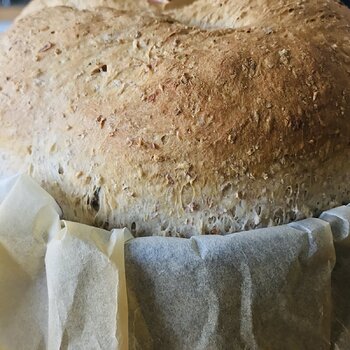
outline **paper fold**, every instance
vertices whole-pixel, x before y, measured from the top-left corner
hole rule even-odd
[[[124,241],[131,236],[126,230],[115,230],[111,232],[75,223],[60,220],[60,210],[55,201],[27,176],[20,176],[0,184],[0,349],[11,349],[111,349],[128,349],[128,326],[124,260]],[[7,195],[3,194],[6,185],[8,189]]]
[[[336,255],[337,259],[336,264],[332,273],[332,288],[333,310],[332,335],[332,345],[335,350],[346,350],[350,348],[350,268],[350,206],[343,206],[332,209],[321,214],[320,218],[328,222],[332,228],[335,244]]]

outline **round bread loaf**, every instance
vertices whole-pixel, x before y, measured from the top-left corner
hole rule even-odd
[[[109,228],[127,226],[137,235],[166,234],[186,237],[197,234],[232,232],[285,223],[318,214],[324,210],[350,200],[350,10],[336,1],[282,1],[274,0],[221,1],[197,0],[186,6],[182,3],[146,12],[101,8],[91,11],[62,7],[44,8],[22,18],[0,40],[0,173],[4,175],[27,170],[60,204],[67,219]]]

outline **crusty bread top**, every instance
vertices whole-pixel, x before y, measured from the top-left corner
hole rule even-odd
[[[115,8],[121,10],[135,10],[133,11],[144,10],[149,7],[149,3],[145,0],[32,0],[24,9],[20,17],[26,16],[39,11],[47,7],[51,7],[62,6],[72,7],[80,10],[97,8],[98,7],[106,7]]]
[[[152,215],[175,219],[176,231],[186,211],[186,223],[193,212],[204,210],[226,211],[233,199],[224,199],[227,184],[234,188],[250,188],[250,183],[262,181],[274,184],[276,174],[286,169],[303,166],[311,172],[336,154],[349,154],[350,34],[350,11],[335,1],[273,1],[247,1],[251,6],[244,11],[232,1],[220,2],[222,7],[212,8],[217,3],[203,0],[184,8],[168,9],[173,17],[102,8],[90,12],[64,7],[47,8],[21,19],[2,39],[0,45],[1,88],[0,97],[1,113],[0,148],[8,167],[22,159],[30,162],[32,174],[59,192],[58,196],[73,198],[86,221],[96,212],[105,212],[103,220],[109,224],[111,212],[119,209],[119,216],[127,217],[130,208],[134,208],[133,217],[142,216],[142,220],[153,220]],[[258,195],[247,191],[247,199]],[[98,206],[93,200],[99,195]],[[237,199],[243,194],[236,190]]]

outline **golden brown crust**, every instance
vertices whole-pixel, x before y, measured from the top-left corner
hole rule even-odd
[[[48,8],[20,20],[1,41],[0,154],[4,159],[2,169],[18,169],[18,159],[29,164],[30,172],[59,200],[69,219],[109,226],[136,226],[136,233],[171,233],[188,235],[198,233],[231,231],[291,221],[350,199],[346,182],[350,177],[349,152],[350,118],[350,11],[335,1],[322,2],[312,1],[283,5],[278,1],[256,1],[253,7],[260,17],[246,16],[242,27],[208,30],[214,20],[231,27],[232,11],[242,11],[229,2],[207,14],[208,2],[199,0],[192,5],[202,9],[186,19],[183,8],[170,10],[172,17],[180,17],[185,23],[196,18],[198,27],[189,27],[169,17],[101,8],[92,12],[63,7]]]

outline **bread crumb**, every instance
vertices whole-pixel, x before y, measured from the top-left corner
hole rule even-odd
[[[114,137],[118,130],[117,129],[116,127],[114,130],[109,133],[110,138],[111,137]]]
[[[130,148],[133,144],[133,140],[128,137],[126,140],[128,148],[129,146]]]
[[[135,49],[139,49],[140,47],[139,41],[135,39],[133,42],[133,48]]]
[[[174,181],[172,177],[168,174],[166,174],[165,178],[166,178],[168,185],[174,185],[175,182]]]
[[[99,123],[101,130],[104,126],[106,121],[106,117],[105,119],[102,115],[98,115],[100,116],[96,118],[96,121]]]
[[[138,147],[142,147],[146,145],[145,144],[144,140],[140,137],[140,139],[139,137],[137,143]]]
[[[107,66],[106,64],[98,64],[96,68],[95,68],[91,71],[91,75],[93,75],[103,72],[107,72],[108,67]]]
[[[175,47],[176,45],[176,47],[179,46],[180,42],[180,40],[179,39],[175,39],[173,43]]]
[[[39,53],[45,52],[52,48],[54,45],[53,43],[49,42],[45,44],[39,51]]]
[[[190,79],[190,77],[188,73],[183,73],[180,79],[181,83],[186,85],[186,83],[187,85]]]
[[[238,199],[242,199],[243,197],[242,192],[239,191],[235,193],[235,198]]]
[[[220,233],[218,229],[216,229],[218,228],[214,226],[210,231],[210,234],[214,235],[218,235]]]
[[[92,179],[91,176],[87,176],[85,180],[85,184],[89,184],[90,183]]]
[[[199,205],[197,203],[191,202],[187,207],[190,212],[193,212],[199,210]]]
[[[289,50],[285,49],[283,49],[279,51],[280,61],[285,65],[289,64],[290,60],[290,54]]]

